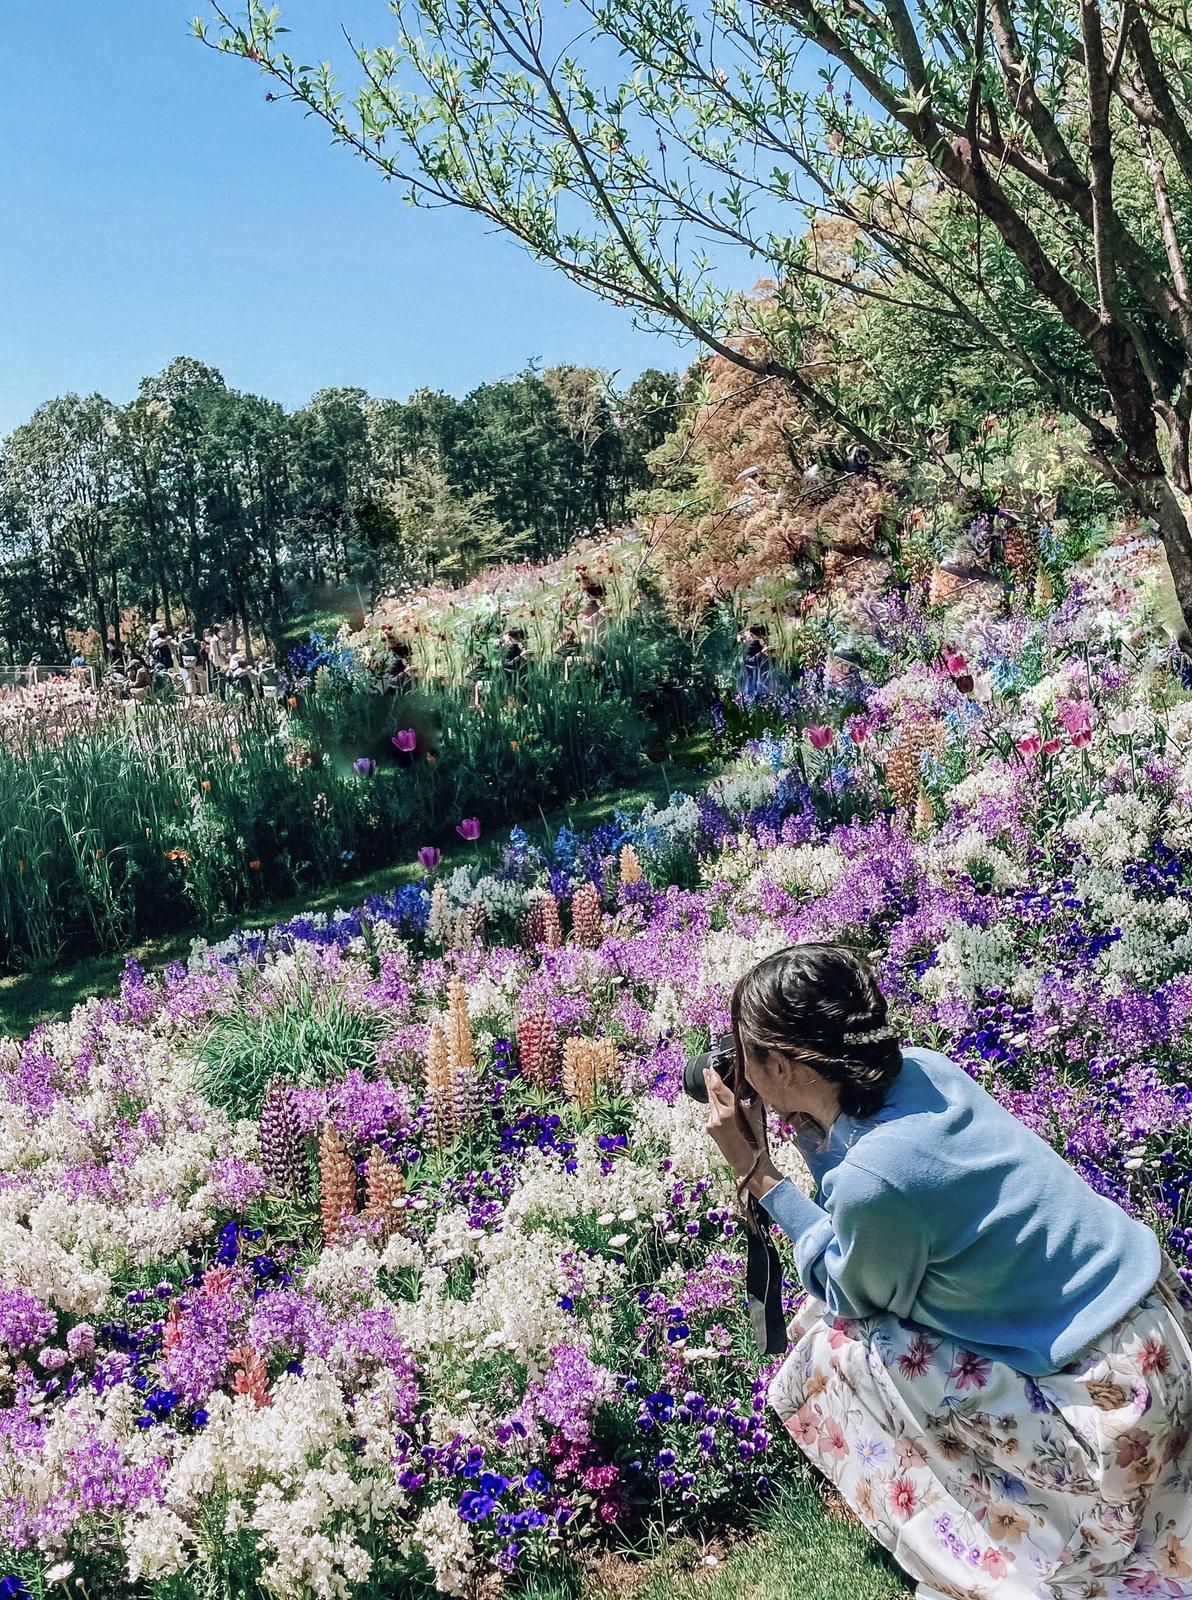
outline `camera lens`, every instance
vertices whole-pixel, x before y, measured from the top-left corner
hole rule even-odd
[[[703,1074],[710,1067],[730,1089],[735,1078],[736,1064],[736,1052],[735,1041],[731,1033],[715,1038],[710,1047],[685,1063],[683,1079],[684,1090],[689,1097],[702,1104],[708,1104],[708,1094]]]

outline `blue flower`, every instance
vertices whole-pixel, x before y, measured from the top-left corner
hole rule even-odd
[[[525,1487],[533,1493],[544,1493],[550,1488],[550,1481],[538,1468],[534,1468],[527,1475],[525,1479]]]
[[[495,1508],[495,1502],[492,1497],[480,1491],[468,1490],[461,1498],[458,1510],[459,1517],[467,1523],[474,1524],[487,1518]]]

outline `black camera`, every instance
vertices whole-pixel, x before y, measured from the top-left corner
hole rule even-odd
[[[765,1355],[782,1354],[788,1347],[781,1294],[782,1280],[781,1264],[769,1232],[769,1221],[755,1199],[750,1199],[748,1206],[748,1225],[745,1231],[746,1251],[746,1296],[752,1330],[759,1350]],[[731,1091],[736,1088],[737,1070],[736,1040],[732,1032],[715,1036],[709,1047],[684,1063],[683,1087],[689,1097],[702,1104],[709,1103],[704,1073],[710,1067]]]
[[[687,1095],[701,1104],[707,1104],[709,1098],[704,1076],[706,1069],[711,1068],[731,1090],[734,1086],[737,1067],[735,1037],[730,1032],[714,1037],[710,1047],[687,1061],[684,1068],[683,1086]]]

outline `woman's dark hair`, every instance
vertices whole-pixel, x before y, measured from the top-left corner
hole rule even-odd
[[[759,1050],[773,1050],[807,1067],[838,1088],[842,1113],[853,1117],[872,1117],[884,1102],[888,1089],[901,1070],[902,1060],[897,1034],[889,1025],[887,1001],[866,958],[846,947],[821,942],[789,946],[758,962],[736,985],[729,1005],[741,1064],[743,1039],[747,1039]]]

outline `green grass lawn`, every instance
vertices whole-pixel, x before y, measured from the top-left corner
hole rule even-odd
[[[686,1538],[641,1562],[605,1556],[583,1572],[542,1576],[526,1590],[530,1600],[904,1600],[914,1589],[892,1560],[856,1521],[829,1508],[811,1472],[797,1468],[790,1482],[777,1486],[774,1498],[752,1528],[730,1538],[711,1536],[702,1544]]]
[[[374,894],[391,892],[422,875],[415,862],[401,862],[351,877],[329,887],[309,890],[295,897],[271,903],[207,928],[194,927],[132,943],[123,951],[82,958],[23,973],[0,974],[0,1033],[22,1038],[40,1023],[67,1015],[75,1005],[89,997],[115,992],[124,961],[130,957],[152,969],[186,957],[193,939],[200,935],[215,943],[237,928],[265,927],[304,914],[352,908]],[[649,800],[662,803],[677,788],[699,788],[706,784],[715,769],[708,764],[707,744],[701,737],[683,741],[674,748],[674,761],[652,764],[633,785],[583,799],[521,822],[531,838],[551,839],[563,823],[581,832],[612,818],[615,809],[638,810]],[[509,831],[501,828],[475,845],[444,850],[444,867],[467,863],[495,864]]]

